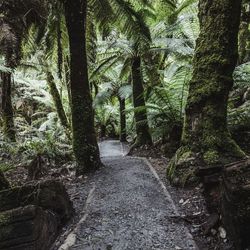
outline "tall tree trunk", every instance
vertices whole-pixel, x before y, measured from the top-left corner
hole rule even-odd
[[[7,72],[1,72],[2,92],[2,109],[3,127],[3,131],[5,138],[11,141],[16,141],[16,133],[14,125],[13,109],[12,105],[11,90],[12,81],[12,77],[11,73]]]
[[[246,5],[242,7],[242,11],[241,18],[239,34],[239,64],[242,64],[247,62],[250,60],[249,56],[250,34],[249,28],[250,20],[250,14],[249,9],[250,3],[247,3]]]
[[[66,0],[65,5],[65,12],[67,29],[68,29],[70,49],[70,81],[72,101],[72,118],[73,140],[73,148],[77,163],[77,176],[97,169],[101,166],[101,164],[95,129],[94,126],[94,114],[92,104],[92,99],[89,86],[86,49],[85,24],[87,8],[87,0]]]
[[[63,55],[62,40],[62,36],[61,19],[60,14],[58,14],[57,17],[58,21],[57,19],[57,56],[58,72],[58,76],[61,81],[62,79],[62,73],[63,59]]]
[[[139,56],[133,58],[132,67],[132,74],[133,96],[133,100],[134,108],[140,108],[140,110],[136,110],[135,112],[136,132],[137,136],[136,141],[133,147],[138,147],[144,145],[152,145],[152,140],[148,124],[146,107],[144,97],[144,93],[143,82],[141,74],[141,59]]]
[[[57,113],[59,119],[62,126],[64,127],[67,137],[70,138],[70,127],[68,121],[62,102],[59,92],[55,83],[54,78],[50,71],[48,69],[47,72],[47,82],[49,87],[50,93],[52,97]]]
[[[191,81],[187,103],[182,139],[182,147],[177,151],[168,168],[168,173],[171,178],[177,182],[182,184],[188,180],[194,181],[195,177],[194,173],[200,174],[206,172],[205,169],[210,169],[214,167],[220,168],[222,165],[245,156],[243,152],[231,138],[227,128],[227,107],[229,92],[233,85],[233,80],[232,75],[236,65],[238,57],[238,50],[237,52],[241,7],[241,1],[229,0],[199,0],[199,17],[201,30],[197,42],[196,51],[193,64],[194,68],[193,76]]]
[[[126,106],[125,102],[126,100],[124,98],[118,97],[119,102],[120,116],[120,142],[124,142],[128,141],[126,139],[127,135],[126,130],[126,115],[125,110]]]

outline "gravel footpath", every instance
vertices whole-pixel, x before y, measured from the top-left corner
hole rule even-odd
[[[83,208],[82,219],[75,229],[74,234],[69,237],[66,242],[71,242],[68,247],[62,247],[59,249],[86,250],[157,250],[164,250],[181,249],[188,250],[197,249],[191,236],[182,221],[178,219],[179,214],[168,192],[159,179],[157,175],[147,161],[141,158],[124,157],[124,149],[119,142],[113,141],[106,141],[101,143],[100,147],[103,163],[106,165],[89,178],[84,187],[89,193],[85,207]]]

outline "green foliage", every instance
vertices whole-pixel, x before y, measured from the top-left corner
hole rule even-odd
[[[164,80],[163,86],[158,86],[153,89],[147,105],[149,117],[153,134],[155,139],[166,138],[172,131],[173,127],[177,126],[182,127],[184,112],[188,91],[188,83],[191,77],[191,69],[187,65],[181,66],[175,65],[171,65],[166,71],[165,82]]]
[[[155,19],[152,15],[144,15],[145,22],[150,30],[151,43],[149,40],[146,46],[137,46],[134,40],[129,36],[125,37],[117,31],[112,33],[105,41],[98,41],[97,59],[97,63],[91,74],[92,81],[100,82],[99,92],[94,100],[97,110],[102,110],[103,103],[115,106],[119,104],[114,102],[114,97],[122,91],[131,91],[131,65],[134,57],[139,55],[142,59],[141,73],[144,81],[145,95],[147,103],[146,107],[131,108],[127,108],[127,113],[131,115],[132,111],[137,112],[147,109],[151,130],[155,139],[157,139],[168,136],[174,126],[182,126],[185,105],[187,96],[188,84],[192,71],[190,66],[192,58],[194,52],[195,42],[199,32],[199,28],[197,15],[197,7],[194,1],[183,1],[180,5],[176,4],[175,8],[168,2],[168,17],[177,13],[176,21],[170,24],[160,20]],[[160,2],[152,4],[149,9],[156,13],[161,8]],[[127,122],[129,127],[134,126],[133,119],[129,118]],[[142,10],[141,6],[137,6],[138,10]],[[141,121],[142,124],[148,121]]]
[[[231,94],[229,102],[228,117],[228,122],[230,130],[235,131],[249,131],[250,127],[250,71],[250,65],[248,62],[237,67],[234,73],[234,82],[235,80],[234,88]]]
[[[86,23],[88,63],[89,77],[95,112],[96,128],[99,132],[104,125],[108,134],[119,134],[119,98],[126,99],[126,113],[129,136],[134,137],[135,132],[134,112],[147,111],[150,128],[154,141],[169,137],[174,126],[181,127],[183,122],[190,79],[192,72],[192,63],[196,42],[199,32],[199,24],[197,14],[197,0],[138,0],[89,0],[88,5],[88,10]],[[62,2],[54,1],[50,2],[40,1],[27,2],[27,6],[23,9],[23,1],[19,0],[21,4],[17,9],[10,8],[3,21],[10,26],[9,17],[16,13],[18,21],[29,4],[34,7],[31,15],[27,15],[26,25],[22,27],[15,22],[13,34],[9,33],[10,29],[6,26],[3,35],[0,35],[0,40],[5,42],[8,37],[16,47],[12,59],[16,59],[17,68],[14,76],[15,82],[13,90],[13,104],[15,112],[15,122],[18,134],[18,145],[14,146],[23,153],[33,155],[37,153],[45,154],[52,158],[64,153],[64,147],[70,150],[70,143],[59,121],[57,112],[46,81],[46,69],[49,69],[52,74],[68,120],[71,124],[71,107],[69,79],[69,46]],[[250,106],[247,92],[250,87],[250,67],[247,63],[236,68],[234,77],[235,81],[235,86],[230,99],[228,113],[228,122],[231,130],[241,128],[250,129]],[[141,57],[141,73],[145,91],[144,95],[146,103],[145,107],[132,108],[131,67],[134,57]],[[7,72],[13,68],[6,65],[6,54],[1,50],[0,71]],[[20,41],[16,37],[21,28],[25,35]],[[207,158],[212,158],[213,154],[209,151]],[[34,12],[38,16],[37,20],[33,20]],[[46,13],[47,22],[43,18]]]
[[[32,158],[37,155],[41,155],[48,158],[49,159],[59,159],[63,160],[64,157],[71,154],[71,147],[67,144],[63,143],[65,142],[60,137],[59,131],[53,131],[55,132],[50,131],[50,132],[39,133],[37,137],[34,137],[30,139],[25,140],[24,142],[19,145],[18,152],[24,155],[29,159]]]
[[[9,171],[14,168],[12,164],[9,162],[3,162],[5,163],[0,163],[0,171],[4,173],[5,172]]]

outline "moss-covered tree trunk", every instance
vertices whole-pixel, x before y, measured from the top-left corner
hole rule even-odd
[[[6,139],[12,141],[16,141],[16,134],[15,130],[13,113],[12,100],[11,94],[12,82],[12,78],[11,73],[7,72],[2,72],[0,73],[1,77],[2,95],[2,113],[3,125],[2,123],[3,131],[4,135]]]
[[[250,19],[250,12],[249,10],[250,4],[249,2],[247,3],[246,1],[245,5],[243,5],[242,9],[240,26],[239,35],[239,64],[242,64],[248,62],[250,59],[250,55],[249,51],[250,47],[250,33],[249,29]]]
[[[48,69],[47,71],[47,82],[49,87],[50,93],[52,97],[57,113],[59,119],[61,124],[64,128],[66,130],[67,136],[69,136],[70,128],[68,121],[62,102],[59,92],[55,83],[54,78],[50,71]]]
[[[137,56],[133,58],[132,65],[132,75],[133,97],[133,104],[135,109],[137,109],[134,114],[135,118],[136,126],[136,137],[137,135],[136,141],[133,147],[138,147],[144,145],[152,145],[152,140],[150,132],[148,123],[146,107],[144,98],[144,94],[143,81],[141,73],[141,57]]]
[[[126,139],[127,135],[126,128],[126,115],[125,111],[126,107],[126,100],[124,98],[118,97],[119,103],[120,119],[120,142],[124,142],[128,141]]]
[[[233,80],[232,75],[236,65],[238,57],[238,34],[240,21],[241,7],[241,1],[229,0],[199,0],[199,17],[201,30],[197,43],[195,55],[193,64],[194,68],[193,76],[190,85],[189,94],[187,102],[185,119],[182,138],[182,146],[177,152],[170,164],[168,170],[168,174],[177,182],[184,182],[193,177],[195,173],[199,174],[204,173],[204,170],[211,167],[220,167],[224,164],[246,156],[231,138],[227,128],[227,107],[229,92],[233,85]]]
[[[70,80],[72,103],[72,119],[73,141],[73,148],[77,163],[77,175],[83,174],[86,172],[93,171],[101,166],[99,152],[94,125],[94,114],[92,104],[92,99],[89,86],[86,48],[85,25],[87,6],[87,1],[83,0],[65,0],[65,12],[67,29],[68,29],[70,49]]]

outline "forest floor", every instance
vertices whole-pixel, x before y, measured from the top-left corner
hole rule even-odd
[[[67,164],[59,168],[49,168],[43,179],[58,179],[64,183],[73,202],[75,210],[75,216],[68,225],[64,228],[62,233],[52,248],[54,250],[140,250],[171,250],[180,249],[187,250],[196,249],[207,250],[218,249],[222,250],[231,249],[229,242],[224,236],[219,224],[210,225],[214,217],[207,212],[204,199],[202,195],[202,185],[184,190],[172,187],[166,179],[166,168],[168,159],[162,158],[158,148],[136,150],[133,156],[126,156],[128,150],[127,146],[116,141],[107,140],[100,143],[100,148],[102,160],[105,166],[93,174],[76,178],[73,165]],[[5,174],[14,186],[24,183],[27,177],[27,170],[22,167],[18,167]]]

